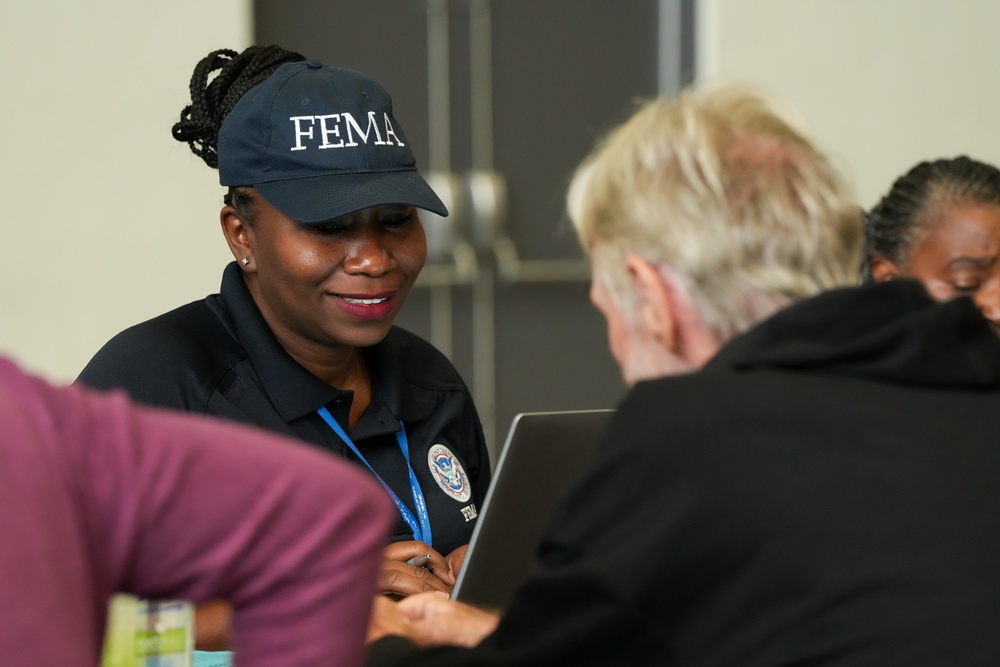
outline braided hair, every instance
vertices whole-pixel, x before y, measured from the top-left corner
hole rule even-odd
[[[873,257],[883,257],[900,266],[906,265],[909,251],[918,231],[925,222],[928,211],[936,204],[947,202],[955,203],[962,202],[1000,205],[1000,168],[964,156],[920,162],[894,182],[889,192],[869,211],[865,213],[865,249],[861,267],[861,277],[864,282],[872,282],[871,267]]]
[[[176,140],[188,143],[190,149],[210,167],[218,168],[218,134],[224,119],[246,92],[267,78],[283,63],[305,60],[303,55],[275,46],[253,45],[240,52],[228,49],[214,50],[197,63],[190,81],[191,102],[181,110],[180,120],[172,126],[172,135]],[[225,204],[235,206],[248,222],[253,218],[252,198],[239,187],[230,187],[225,197]]]

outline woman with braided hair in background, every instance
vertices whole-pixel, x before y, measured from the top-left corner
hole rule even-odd
[[[451,591],[489,482],[490,466],[481,425],[467,387],[449,360],[423,339],[392,325],[426,259],[426,241],[417,208],[447,216],[446,207],[420,176],[405,133],[393,115],[391,97],[376,81],[359,72],[327,66],[276,46],[251,46],[242,52],[215,50],[197,64],[191,80],[191,98],[172,134],[219,173],[220,183],[228,188],[220,216],[222,229],[235,260],[225,268],[220,292],[122,331],[104,346],[81,373],[80,382],[99,388],[122,388],[140,402],[238,420],[290,435],[364,465],[382,484],[400,512],[379,574],[379,590],[397,597],[428,590]],[[197,645],[215,650],[228,646],[227,607],[221,603],[198,608]]]
[[[862,280],[876,282],[899,278],[909,278],[921,281],[933,298],[944,300],[964,295],[971,297],[996,330],[1000,325],[1000,168],[964,156],[920,162],[895,181],[891,189],[866,216],[866,249],[862,272]]]

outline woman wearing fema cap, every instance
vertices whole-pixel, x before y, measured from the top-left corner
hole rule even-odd
[[[447,358],[422,339],[392,325],[426,259],[426,241],[417,208],[447,216],[445,206],[418,173],[408,140],[393,115],[390,96],[375,80],[357,72],[323,65],[277,47],[252,46],[240,53],[228,50],[213,51],[197,65],[191,80],[191,100],[172,133],[219,173],[220,183],[228,188],[221,214],[221,227],[235,259],[224,271],[220,292],[125,330],[108,342],[83,370],[79,381],[98,388],[123,388],[138,401],[247,422],[300,438],[365,466],[381,482],[400,512],[377,584],[383,593],[402,596],[425,590],[451,591],[489,482],[490,466],[481,425],[466,385]],[[222,648],[228,641],[224,604],[199,609],[199,648]]]

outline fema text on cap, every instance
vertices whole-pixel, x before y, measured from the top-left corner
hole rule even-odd
[[[295,145],[289,149],[293,151],[305,150],[318,139],[314,136],[314,129],[318,123],[319,144],[315,147],[322,149],[359,146],[357,138],[367,145],[370,135],[374,134],[374,145],[405,145],[396,134],[387,113],[383,113],[383,126],[380,128],[375,111],[369,111],[367,128],[363,130],[353,115],[347,112],[332,114],[309,116],[293,116],[288,119],[294,124],[295,138]],[[303,140],[307,140],[307,144],[303,144]]]

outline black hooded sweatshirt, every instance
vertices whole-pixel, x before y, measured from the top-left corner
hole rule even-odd
[[[539,549],[536,567],[493,634],[475,649],[440,648],[421,651],[397,637],[375,643],[370,665],[652,665],[770,667],[785,665],[1000,665],[1000,340],[967,297],[936,304],[916,282],[896,282],[832,291],[788,308],[728,344],[700,372],[638,383],[627,395],[604,434],[588,472],[559,508]]]

